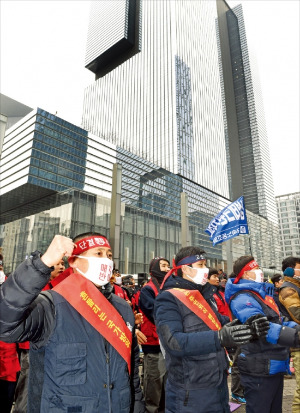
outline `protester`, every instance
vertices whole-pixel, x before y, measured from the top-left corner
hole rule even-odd
[[[18,357],[17,349],[17,345],[14,343],[7,343],[0,341],[0,409],[2,413],[10,413],[13,404],[14,398],[14,394],[17,382],[17,374],[20,370],[20,365]],[[3,265],[3,257],[0,253],[0,287],[7,278],[4,272]]]
[[[282,411],[283,384],[283,378],[289,368],[289,346],[298,346],[300,342],[296,322],[282,322],[278,308],[273,298],[273,284],[265,283],[262,271],[259,269],[259,265],[252,256],[241,256],[234,264],[233,271],[236,277],[228,280],[225,292],[226,300],[229,304],[233,315],[244,324],[251,323],[254,334],[267,333],[265,338],[260,337],[258,341],[250,342],[241,346],[241,353],[237,360],[241,378],[241,382],[244,387],[247,413],[278,413]],[[256,317],[260,317],[258,323]]]
[[[228,319],[232,319],[231,313],[228,305],[225,299],[225,285],[227,281],[226,279],[222,279],[223,283],[220,282],[219,277],[220,270],[213,268],[209,268],[208,278],[208,282],[212,285],[214,285],[217,290],[213,296],[216,302],[218,309],[219,313],[228,317]],[[230,357],[232,357],[231,374],[231,399],[238,403],[245,404],[246,402],[244,395],[244,389],[240,381],[240,377],[239,370],[237,364],[237,359],[240,353],[240,348],[228,348],[227,351]]]
[[[283,276],[280,274],[274,274],[271,279],[272,284],[273,282],[274,288],[274,293],[273,297],[279,309],[282,316],[287,318],[287,322],[289,320],[291,320],[291,318],[288,312],[284,306],[280,301],[279,296],[280,287],[281,287],[284,281],[283,280]]]
[[[248,342],[253,336],[249,325],[237,325],[236,321],[223,326],[227,318],[219,314],[213,296],[215,289],[207,282],[208,270],[206,266],[205,253],[201,248],[189,246],[181,249],[176,255],[174,265],[162,287],[162,290],[155,300],[155,318],[158,335],[166,353],[166,362],[168,375],[166,389],[166,412],[179,413],[206,413],[210,412],[219,413],[230,413],[227,381],[228,362],[223,346],[231,347]],[[172,275],[173,271],[176,275]]]
[[[18,377],[15,391],[14,396],[14,413],[27,413],[28,388],[29,370],[29,352],[30,346],[29,341],[25,341],[27,342],[17,344],[17,350],[21,369]]]
[[[291,319],[300,325],[300,257],[293,257],[292,256],[285,258],[282,262],[282,270],[284,273],[284,279],[280,289],[279,296],[280,303],[282,304],[288,313]],[[295,371],[296,385],[292,407],[292,413],[299,413],[300,409],[300,348],[291,348],[291,356],[293,360],[293,364]]]
[[[121,286],[122,288],[125,292],[128,298],[127,300],[128,304],[133,305],[133,301],[135,292],[135,281],[133,276],[131,275],[127,275],[122,277],[122,284]]]
[[[128,298],[127,294],[125,290],[121,288],[121,286],[116,283],[116,276],[114,272],[111,277],[110,282],[113,288],[112,291],[113,293],[126,300],[127,302]]]
[[[62,412],[76,412],[85,411],[90,413],[107,412],[144,412],[144,406],[138,373],[139,351],[134,332],[134,315],[125,301],[111,293],[112,287],[109,282],[113,266],[112,261],[107,258],[107,253],[112,251],[105,236],[95,233],[86,233],[78,236],[73,240],[57,234],[42,257],[36,252],[16,269],[2,287],[0,302],[0,338],[6,342],[30,340],[30,371],[37,369],[34,382],[29,376],[28,411],[46,413],[51,411]],[[73,273],[52,290],[39,293],[48,281],[53,267],[64,256],[68,256]],[[43,367],[39,358],[40,351],[44,351]]]
[[[145,286],[141,289],[138,306],[143,315],[143,322],[140,328],[144,337],[140,335],[139,338],[144,355],[144,391],[146,411],[150,413],[157,413],[164,410],[165,404],[165,390],[166,372],[165,361],[161,350],[154,320],[154,308],[155,300],[160,290],[160,286],[169,269],[170,262],[165,258],[161,257],[157,257],[151,260],[149,267],[149,273],[151,278]]]
[[[213,296],[216,302],[218,309],[219,313],[227,317],[228,317],[228,322],[231,317],[229,307],[225,300],[225,292],[224,294],[225,289],[224,287],[220,285],[220,282],[218,274],[218,270],[214,268],[209,268],[208,277],[208,281],[211,285],[215,286],[216,290],[215,294]]]
[[[220,281],[223,279],[226,279],[227,281],[227,277],[228,278],[226,273],[224,272],[222,268],[218,270],[218,273]]]
[[[14,394],[16,386],[17,380],[17,374],[20,370],[20,367],[17,350],[17,345],[14,343],[7,343],[0,341],[0,411],[3,413],[10,413],[13,404],[14,398]]]

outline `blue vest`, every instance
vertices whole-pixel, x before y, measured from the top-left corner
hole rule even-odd
[[[64,298],[55,292],[51,291],[55,307],[55,316],[56,324],[53,332],[44,348],[44,377],[40,413],[59,412],[73,412],[106,413],[115,412],[126,413],[130,411],[131,401],[130,378],[127,365],[122,357]],[[134,316],[129,306],[119,297],[112,295],[111,303],[122,315],[125,321],[134,327]]]

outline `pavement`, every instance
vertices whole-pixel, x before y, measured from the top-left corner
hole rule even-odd
[[[284,382],[283,401],[282,412],[285,413],[291,413],[292,411],[292,405],[294,393],[294,391],[296,387],[296,382],[294,374],[293,376],[292,374],[291,378],[284,378]],[[245,405],[241,405],[237,410],[234,411],[237,413],[245,413],[246,409]],[[229,378],[228,382],[229,390],[229,395],[231,395],[230,390],[230,375]]]

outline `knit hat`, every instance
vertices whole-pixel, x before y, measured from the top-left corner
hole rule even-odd
[[[294,268],[290,267],[287,267],[284,272],[283,274],[285,275],[283,276],[294,277],[295,271],[294,273]]]

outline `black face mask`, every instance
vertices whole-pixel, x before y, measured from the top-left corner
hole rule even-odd
[[[166,271],[161,271],[160,268],[160,260],[167,261],[166,259],[162,258],[161,259],[153,260],[152,265],[150,263],[151,268],[150,271],[150,275],[156,278],[159,284],[161,284],[164,278],[167,273]]]
[[[168,272],[160,271],[162,270],[156,271],[158,270],[152,270],[151,273],[151,275],[155,277],[158,281],[160,283],[162,282],[164,278],[167,273]]]

